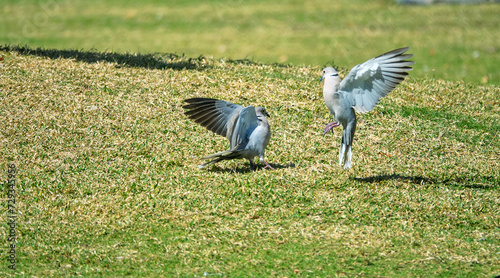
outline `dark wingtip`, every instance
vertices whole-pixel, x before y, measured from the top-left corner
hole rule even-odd
[[[375,58],[381,57],[387,55],[392,55],[396,56],[400,55],[404,53],[410,49],[410,47],[403,47],[385,53],[378,56]],[[409,55],[414,55],[412,54],[406,54]]]
[[[218,100],[216,99],[211,98],[195,97],[197,98],[193,98],[185,99],[184,102],[188,104],[182,106],[183,109],[194,109],[198,106],[203,104],[214,103]]]
[[[195,103],[211,101],[217,101],[216,99],[210,98],[197,97],[193,98],[185,99],[184,102],[191,103]]]

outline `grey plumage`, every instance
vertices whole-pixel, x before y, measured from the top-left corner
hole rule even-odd
[[[408,71],[412,70],[413,61],[407,61],[406,59],[411,58],[414,54],[404,54],[410,47],[406,47],[391,51],[369,60],[352,68],[348,75],[342,81],[335,69],[331,67],[323,69],[322,76],[320,80],[324,80],[323,94],[326,105],[336,120],[326,125],[324,132],[326,135],[332,128],[342,124],[343,128],[342,142],[339,154],[339,164],[346,169],[351,168],[352,152],[352,144],[356,126],[356,115],[354,110],[361,113],[365,113],[371,111],[381,98],[385,96],[395,88],[408,75]]]
[[[230,142],[230,146],[229,150],[212,154],[201,159],[214,159],[198,166],[200,168],[216,163],[223,160],[240,159],[249,159],[252,170],[254,167],[253,159],[257,155],[261,162],[266,165],[264,168],[272,168],[268,163],[264,161],[265,149],[269,142],[271,134],[270,127],[266,118],[270,116],[263,107],[256,107],[250,106],[244,107],[226,101],[208,98],[191,98],[184,101],[188,104],[183,106],[186,115],[191,119],[217,134],[228,138]]]

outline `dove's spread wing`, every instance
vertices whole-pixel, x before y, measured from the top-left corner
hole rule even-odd
[[[233,130],[240,113],[243,109],[243,107],[229,102],[215,99],[205,98],[193,98],[185,100],[188,104],[182,107],[187,110],[185,113],[191,119],[217,134],[226,137],[231,140]]]
[[[371,111],[381,98],[385,96],[395,88],[408,75],[408,71],[412,70],[411,66],[415,62],[404,60],[412,57],[413,54],[402,54],[409,49],[409,47],[394,50],[367,61],[354,67],[342,81],[338,92],[345,97],[345,102],[349,103],[355,110],[362,113]]]
[[[236,121],[234,127],[230,140],[230,148],[232,151],[235,147],[240,148],[244,146],[248,140],[250,135],[253,131],[259,124],[259,121],[256,115],[255,108],[252,106],[248,106],[242,109]]]

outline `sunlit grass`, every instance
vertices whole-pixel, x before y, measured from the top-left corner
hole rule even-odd
[[[496,87],[411,77],[381,102],[371,113],[360,115],[354,146],[353,169],[345,172],[337,163],[340,129],[324,137],[321,130],[328,121],[319,83],[320,67],[295,67],[199,58],[111,53],[24,49],[14,47],[0,53],[4,59],[0,71],[0,166],[6,178],[7,163],[14,162],[18,169],[18,272],[24,276],[118,276],[196,277],[211,275],[232,277],[249,276],[254,277],[308,275],[321,277],[367,275],[398,277],[432,276],[491,277],[499,274],[500,154],[500,90]],[[201,157],[228,148],[227,140],[211,133],[186,118],[181,107],[183,100],[194,96],[214,97],[245,105],[263,105],[271,115],[270,122],[273,134],[265,156],[275,170],[250,171],[248,162],[241,160],[220,163],[203,171],[197,168]],[[1,276],[13,276],[2,259]],[[0,236],[6,238],[6,225],[1,225]]]

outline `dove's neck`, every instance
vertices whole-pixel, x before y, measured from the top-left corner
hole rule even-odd
[[[329,76],[324,79],[323,95],[325,102],[331,113],[331,114],[335,114],[333,108],[339,100],[338,101],[338,96],[336,93],[338,92],[341,80],[338,76]]]
[[[341,81],[340,77],[337,75],[333,76],[329,76],[325,78],[324,85],[324,92],[328,90],[329,92],[333,93],[337,92]]]

